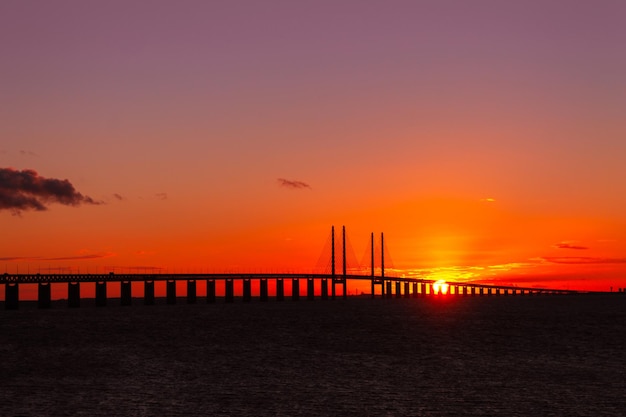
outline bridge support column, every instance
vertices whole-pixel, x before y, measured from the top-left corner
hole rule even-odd
[[[484,295],[484,289],[485,288],[481,287],[479,289],[479,295],[482,296]]]
[[[424,296],[425,294],[425,287],[423,282],[419,282],[421,283],[418,283],[419,292],[419,296]]]
[[[97,307],[102,307],[106,306],[107,298],[107,285],[106,281],[95,282],[95,294],[96,298],[95,303]]]
[[[487,294],[488,296],[492,296],[492,288],[488,288],[487,291],[488,289]]]
[[[51,285],[48,281],[48,283],[38,283],[38,308],[42,309],[46,309],[51,307]]]
[[[207,280],[206,284],[207,288],[207,303],[215,303],[216,301],[216,289],[215,280],[210,279],[212,280]]]
[[[176,304],[177,299],[176,290],[176,281],[172,280],[167,280],[166,283],[166,300],[167,304]]]
[[[412,297],[415,298],[418,296],[418,289],[417,291],[418,286],[416,282],[415,281],[412,285]]]
[[[232,279],[227,279],[225,282],[225,302],[230,303],[234,302],[234,280]]]
[[[392,294],[392,282],[390,281],[385,281],[386,291],[386,296],[387,298],[391,298]]]
[[[265,302],[267,302],[269,298],[268,295],[268,282],[266,278],[262,278],[260,281],[260,301]]]
[[[463,296],[467,296],[468,294],[468,288],[467,286],[463,286]]]
[[[509,294],[509,290],[507,289],[503,289],[503,292],[504,296],[508,296]]]
[[[10,310],[17,310],[19,307],[19,283],[5,283],[5,309]]]
[[[410,297],[410,286],[409,282],[404,282],[404,297],[406,298]]]
[[[281,278],[277,278],[276,281],[276,301],[284,301],[284,280]]]
[[[121,284],[121,305],[124,306],[130,306],[132,302],[131,286],[131,282],[129,281],[123,281],[119,284]]]
[[[324,278],[324,279],[321,280],[321,296],[322,300],[328,300],[328,280]]]
[[[400,298],[402,294],[401,293],[401,283],[398,281],[396,281],[395,286],[395,294],[396,298]]]
[[[154,281],[144,281],[144,304],[147,305],[154,305],[155,303],[155,293],[154,289],[155,285]]]
[[[80,307],[80,282],[68,282],[68,307],[72,308],[76,308]]]
[[[500,288],[496,288],[496,295],[499,296],[501,295],[501,290]]]
[[[299,279],[294,278],[293,280],[292,278],[292,301],[298,301],[299,299]]]
[[[249,279],[244,279],[243,282],[243,302],[251,302],[252,298],[251,284],[251,280]]]
[[[314,300],[314,279],[312,278],[308,278],[307,281],[307,300],[312,301]]]
[[[471,287],[471,296],[476,296],[476,287]]]
[[[187,303],[190,304],[195,304],[197,300],[197,295],[196,291],[197,289],[196,280],[187,280]]]

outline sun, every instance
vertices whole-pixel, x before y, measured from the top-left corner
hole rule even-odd
[[[434,294],[447,294],[448,292],[449,286],[450,285],[445,282],[445,280],[440,279],[433,283],[433,288]]]

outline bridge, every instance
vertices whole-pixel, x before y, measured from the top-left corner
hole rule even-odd
[[[385,255],[384,236],[381,232],[380,259],[379,268],[375,268],[375,255],[374,234],[371,235],[370,264],[369,274],[348,274],[346,254],[345,225],[342,229],[342,273],[336,272],[335,235],[333,226],[331,230],[331,255],[329,272],[304,274],[294,273],[199,273],[159,274],[152,273],[64,274],[33,274],[5,273],[0,276],[0,285],[5,285],[5,309],[19,309],[19,285],[28,284],[37,284],[37,303],[39,308],[51,308],[51,285],[67,284],[67,301],[69,307],[79,307],[81,299],[81,285],[95,284],[95,306],[105,306],[107,302],[107,289],[111,283],[119,283],[121,305],[130,305],[132,301],[131,283],[136,282],[144,283],[143,300],[146,305],[155,304],[155,282],[166,282],[166,302],[174,305],[177,301],[177,282],[186,282],[186,303],[196,303],[199,297],[198,283],[206,284],[203,296],[210,304],[222,296],[225,302],[234,302],[236,298],[248,303],[255,299],[264,302],[273,299],[283,302],[286,298],[285,281],[291,282],[290,297],[294,302],[305,296],[306,300],[348,298],[347,282],[369,282],[371,286],[371,297],[381,296],[387,298],[439,296],[482,296],[554,294],[572,294],[578,291],[557,289],[447,282],[445,291],[437,280],[412,277],[401,277],[385,276]],[[300,287],[300,281],[306,282],[306,289]]]

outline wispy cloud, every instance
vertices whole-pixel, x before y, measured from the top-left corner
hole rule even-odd
[[[613,258],[591,257],[544,257],[540,258],[547,262],[559,264],[619,264],[626,263],[626,258]]]
[[[50,203],[59,203],[64,205],[75,206],[83,204],[103,204],[76,191],[74,187],[67,179],[63,180],[42,177],[35,170],[16,170],[12,168],[0,168],[0,210],[4,209],[9,210],[18,215],[25,210],[46,211]]]
[[[28,150],[21,150],[19,151],[20,155],[25,156],[35,156],[33,157],[39,156],[36,153]]]
[[[168,199],[168,195],[169,194],[161,192],[163,193],[159,193],[155,194],[155,197],[158,199],[162,200],[166,200]]]
[[[483,198],[480,200],[481,202],[492,203],[496,201],[494,198],[493,198]]]
[[[121,195],[117,193],[115,193],[114,192],[113,197],[116,199],[120,201],[123,201],[124,199],[125,198]]]
[[[109,253],[88,254],[72,256],[57,257],[47,258],[41,258],[41,260],[46,261],[56,261],[77,260],[81,260],[98,259],[111,257],[116,255],[114,253],[108,252]]]
[[[555,248],[562,249],[582,250],[586,250],[590,248],[587,247],[574,244],[574,242],[562,242],[555,245],[554,246]]]
[[[11,262],[22,262],[29,261],[33,262],[54,261],[82,260],[100,259],[105,258],[116,256],[116,254],[111,252],[107,252],[105,253],[98,253],[84,254],[54,257],[30,256],[6,257],[1,257],[0,261]]]
[[[282,178],[278,178],[277,181],[279,185],[279,186],[292,189],[311,189],[310,185],[304,182],[295,180],[289,180]]]

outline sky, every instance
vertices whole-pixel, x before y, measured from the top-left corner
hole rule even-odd
[[[9,272],[310,272],[319,267],[331,228],[345,225],[355,260],[366,265],[370,233],[384,233],[390,273],[406,276],[510,285],[605,291],[626,287],[626,23],[626,3],[620,0],[438,1],[363,0],[307,1],[59,1],[3,0],[0,6],[0,269]]]

